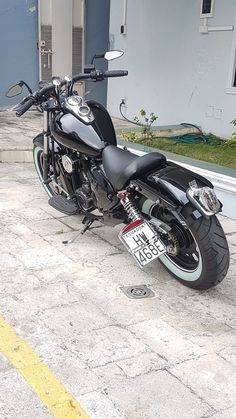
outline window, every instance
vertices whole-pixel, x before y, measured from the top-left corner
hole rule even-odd
[[[236,68],[234,68],[234,74],[233,87],[236,87]]]
[[[214,0],[201,0],[201,10],[200,17],[203,18],[213,17],[213,14]]]
[[[230,71],[229,76],[227,89],[227,93],[232,94],[236,94],[236,50],[235,45],[236,37],[234,37],[234,47],[232,51],[231,56]]]
[[[227,87],[226,92],[229,94],[236,94],[236,17],[235,15],[234,33],[233,31],[232,42],[231,53],[229,69],[229,73]]]

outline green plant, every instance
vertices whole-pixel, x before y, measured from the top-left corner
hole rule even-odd
[[[143,138],[143,139],[147,145],[149,142],[149,141],[153,139],[152,125],[158,118],[153,112],[148,115],[144,109],[140,109],[140,114],[142,118],[144,121],[142,122],[137,115],[134,119],[134,121],[136,124],[141,126],[141,131]]]
[[[225,142],[225,146],[228,147],[236,146],[236,134],[235,132],[233,133],[232,134],[229,140]],[[235,126],[236,126],[236,118],[232,120],[231,123],[232,124]]]
[[[224,148],[229,148],[236,147],[236,133],[233,133],[230,139],[226,141],[225,140]]]
[[[137,134],[138,133],[132,132],[122,132],[121,135],[120,135],[123,140],[132,142],[136,143],[134,142],[139,142],[140,140]]]
[[[236,118],[232,120],[231,123],[232,124],[235,126],[236,126]]]

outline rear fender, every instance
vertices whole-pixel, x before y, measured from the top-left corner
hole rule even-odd
[[[214,194],[212,183],[203,177],[172,162],[167,162],[166,167],[158,171],[157,170],[153,171],[144,179],[131,182],[136,184],[136,188],[138,187],[141,193],[147,198],[157,204],[161,202],[163,206],[168,207],[174,211],[180,211],[184,207],[191,202],[202,215],[208,217],[221,210],[222,204],[217,200],[216,210],[209,211],[192,196],[191,192],[193,185],[198,189],[195,190],[202,190],[208,192],[210,187],[210,193]]]
[[[168,191],[174,200],[180,204],[185,204],[187,199],[186,194],[192,182],[196,181],[199,188],[206,187],[213,189],[212,183],[205,178],[195,173],[176,164],[171,162],[167,162],[167,166],[159,171],[152,172],[147,178],[148,183],[155,188],[156,184],[162,191]]]

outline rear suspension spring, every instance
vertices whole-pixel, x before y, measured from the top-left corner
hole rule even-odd
[[[140,220],[143,218],[134,201],[132,198],[132,195],[129,193],[121,192],[123,193],[119,193],[118,196],[120,199],[120,201],[126,211],[129,218],[132,222]]]

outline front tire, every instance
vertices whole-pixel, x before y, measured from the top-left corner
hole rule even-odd
[[[60,194],[60,193],[57,189],[53,187],[52,182],[48,183],[45,184],[43,178],[43,136],[44,135],[40,134],[33,140],[34,147],[33,145],[33,157],[35,168],[41,183],[49,197]],[[51,176],[53,173],[52,167],[51,166]]]
[[[33,152],[33,158],[35,166],[36,171],[38,175],[40,181],[43,186],[49,197],[51,197],[54,195],[55,195],[50,187],[44,183],[43,178],[43,166],[42,162],[43,156],[43,146],[39,141],[34,143]]]
[[[225,235],[220,223],[215,215],[209,218],[200,216],[197,220],[194,215],[194,209],[189,205],[184,211],[183,216],[188,227],[187,231],[176,219],[166,220],[161,217],[167,224],[172,225],[175,236],[180,243],[179,250],[179,254],[175,256],[168,254],[162,255],[159,259],[166,269],[180,282],[184,285],[199,290],[205,290],[215,286],[221,282],[226,276],[229,266],[229,250]]]

